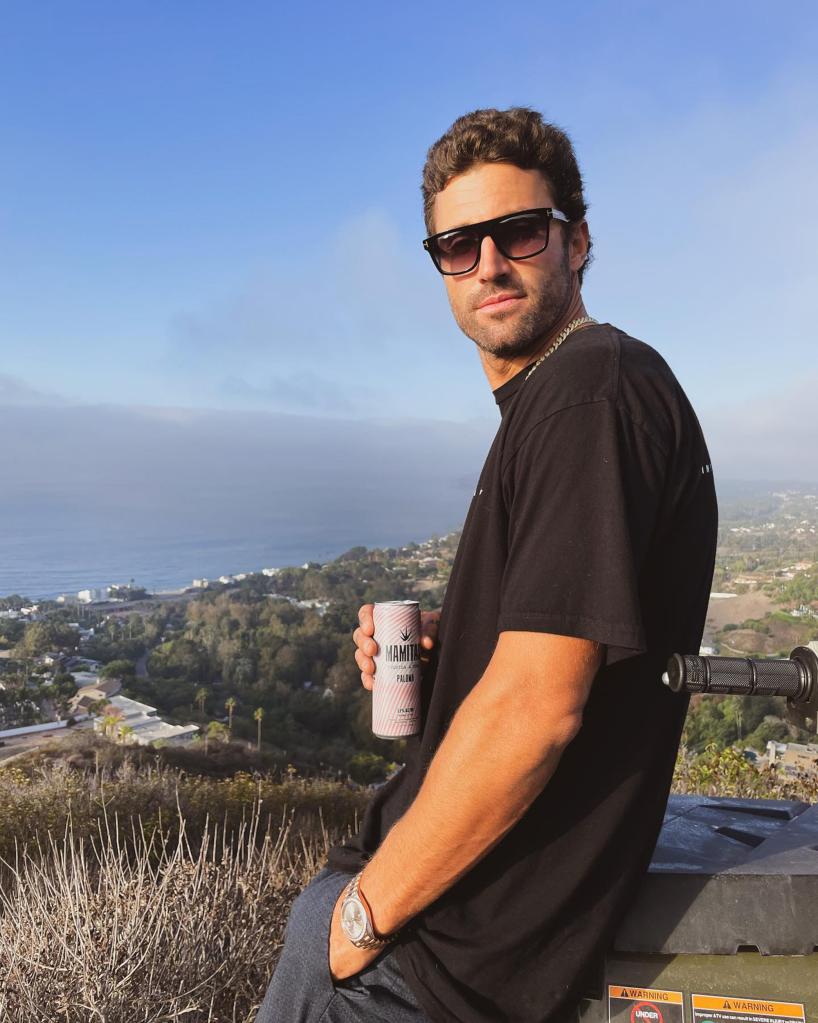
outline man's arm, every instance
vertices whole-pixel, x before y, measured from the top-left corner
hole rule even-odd
[[[602,648],[591,641],[542,633],[502,631],[486,671],[458,709],[432,761],[415,801],[390,831],[362,874],[360,889],[370,907],[376,932],[386,934],[393,932],[430,904],[478,862],[519,820],[553,775],[562,753],[580,728],[583,708],[602,659]],[[340,930],[340,896],[332,918],[330,936],[330,972],[339,980],[361,971],[379,952],[355,948]],[[361,613],[361,627],[355,631],[357,659],[364,685],[371,689],[374,645],[370,620]]]
[[[463,876],[515,825],[551,778],[563,751],[580,729],[583,709],[602,658],[600,645],[587,640],[534,632],[502,632],[485,673],[460,706],[431,763],[417,797],[402,818],[394,825],[363,872],[360,888],[370,906],[376,931],[387,934],[401,927]]]

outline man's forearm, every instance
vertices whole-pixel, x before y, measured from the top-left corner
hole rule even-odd
[[[579,728],[584,700],[596,667],[585,650],[584,676],[578,685],[578,698],[559,696],[550,701],[538,677],[509,676],[508,666],[494,660],[458,710],[432,761],[418,795],[403,817],[394,825],[364,872],[360,887],[372,909],[374,926],[379,933],[391,933],[432,902],[477,863],[519,820],[554,773],[563,750]]]

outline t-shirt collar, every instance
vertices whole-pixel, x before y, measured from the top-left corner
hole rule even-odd
[[[524,382],[531,365],[529,364],[524,367],[502,385],[493,391],[494,396],[502,417],[508,409],[510,400],[517,392]]]

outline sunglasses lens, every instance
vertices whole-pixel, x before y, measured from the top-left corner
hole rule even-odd
[[[445,273],[461,273],[470,269],[476,264],[479,247],[479,238],[475,233],[467,231],[455,231],[435,239],[435,250],[436,260],[441,270]]]
[[[546,213],[526,212],[501,219],[487,221],[470,228],[457,229],[434,238],[429,244],[431,253],[439,270],[447,274],[467,273],[478,264],[482,239],[487,232],[505,258],[522,259],[541,253],[547,246],[549,238],[549,218]]]
[[[547,216],[539,214],[530,214],[513,218],[499,224],[492,233],[497,245],[506,256],[512,258],[524,258],[535,254],[547,248],[549,229],[549,222]]]

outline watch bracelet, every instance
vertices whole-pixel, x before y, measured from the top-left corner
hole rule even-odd
[[[396,931],[389,935],[380,937],[376,936],[369,905],[359,888],[359,884],[363,869],[352,878],[346,887],[343,900],[351,896],[356,897],[363,905],[373,937],[366,935],[355,941],[347,936],[353,945],[358,948],[367,949],[383,948],[394,940],[400,931]]]

